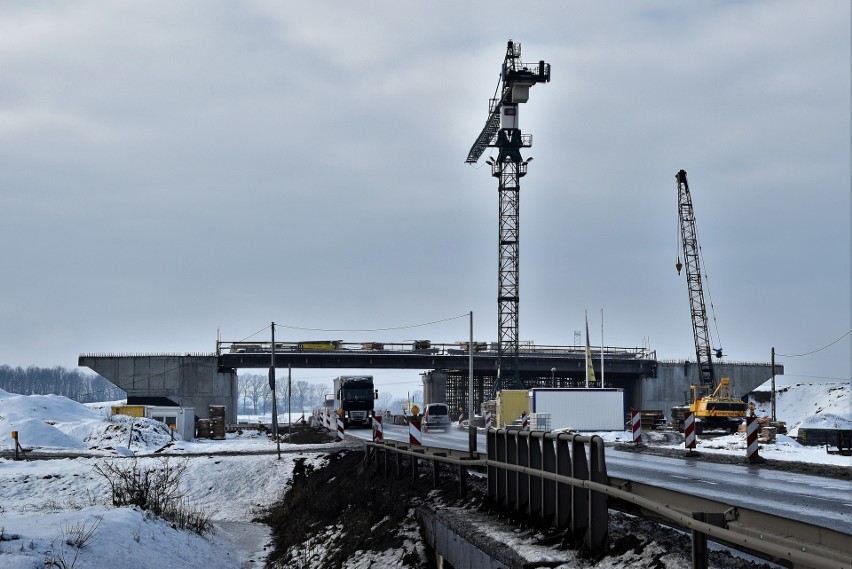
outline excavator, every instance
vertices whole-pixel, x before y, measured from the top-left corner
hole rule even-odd
[[[701,278],[700,253],[693,207],[685,170],[680,170],[676,175],[678,192],[679,232],[684,258],[683,264],[678,253],[676,266],[679,275],[685,265],[690,304],[693,333],[700,376],[700,384],[691,385],[691,400],[671,409],[671,427],[681,432],[684,426],[685,412],[690,411],[695,417],[695,433],[713,430],[724,430],[734,433],[747,415],[747,405],[740,399],[735,397],[730,379],[722,378],[716,382],[712,358],[713,352],[719,359],[723,355],[721,349],[711,349],[707,314]]]

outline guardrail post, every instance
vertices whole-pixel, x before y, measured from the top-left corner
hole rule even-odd
[[[518,474],[515,470],[506,472],[506,501],[504,505],[509,511],[515,510],[518,502]],[[506,440],[506,456],[505,463],[510,465],[517,466],[518,462],[518,440],[517,431],[510,432],[506,431],[504,436]]]
[[[499,471],[495,466],[487,465],[487,496],[490,503],[494,504],[499,503],[498,494],[498,475]],[[498,461],[498,456],[497,450],[498,446],[497,429],[486,429],[486,456],[489,461]]]
[[[552,525],[558,527],[558,522],[556,518],[557,506],[557,501],[556,482],[552,480],[542,480],[542,520],[545,527]],[[542,469],[547,472],[557,473],[556,460],[556,441],[547,437],[542,437]]]
[[[508,474],[506,470],[498,468],[496,474],[496,499],[495,503],[500,507],[505,507],[508,500],[507,496],[508,478]],[[503,430],[497,430],[495,434],[496,442],[496,460],[501,463],[506,463],[507,459],[508,451],[507,433]]]
[[[692,565],[693,569],[708,569],[707,555],[708,551],[707,546],[707,536],[704,534],[695,530],[691,530],[692,554]],[[705,512],[692,512],[692,518],[701,522],[705,521]]]
[[[529,474],[519,472],[517,475],[517,498],[515,510],[520,516],[526,516],[529,514],[530,492],[530,478]],[[519,431],[517,434],[517,462],[518,466],[529,467],[529,448],[530,444],[529,437],[529,431]]]
[[[579,487],[571,486],[572,502],[571,507],[572,514],[570,528],[571,539],[573,543],[584,537],[589,526],[589,491]],[[589,470],[585,447],[575,434],[571,437],[572,457],[572,471],[570,475],[575,479],[584,480],[589,480]]]
[[[603,547],[607,540],[608,532],[608,500],[606,495],[600,492],[589,490],[589,526],[585,538],[585,545],[591,550],[595,551]],[[609,480],[606,471],[604,452],[604,440],[598,436],[593,436],[589,444],[589,456],[590,460],[589,481],[608,486]]]
[[[537,522],[540,527],[543,523],[543,518],[542,503],[543,499],[542,478],[538,476],[530,476],[529,485],[529,503],[528,512]],[[542,470],[542,447],[543,433],[531,431],[529,438],[529,465],[531,469]]]
[[[569,528],[572,518],[572,505],[573,489],[570,485],[559,482],[556,488],[557,497],[556,508],[556,528],[563,529]],[[555,442],[556,448],[556,452],[557,474],[564,476],[572,476],[571,447],[567,439],[560,436]]]

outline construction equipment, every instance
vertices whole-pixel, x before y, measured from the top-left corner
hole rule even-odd
[[[509,39],[498,86],[498,95],[490,100],[488,117],[485,126],[469,151],[466,162],[472,164],[477,162],[487,147],[499,148],[497,159],[490,158],[486,161],[491,167],[493,177],[499,178],[499,254],[498,277],[498,349],[497,376],[493,389],[495,393],[503,388],[501,377],[506,372],[508,387],[514,389],[523,389],[518,370],[519,239],[519,179],[527,174],[527,164],[532,158],[523,160],[519,149],[531,147],[533,137],[521,133],[518,114],[519,104],[528,102],[530,87],[540,82],[548,82],[550,78],[550,65],[543,61],[533,64],[521,63],[521,45]]]
[[[672,427],[682,431],[685,411],[690,411],[694,414],[696,433],[707,430],[722,429],[735,432],[746,415],[746,403],[734,396],[729,378],[722,378],[717,385],[712,359],[713,352],[719,359],[723,355],[721,349],[712,350],[711,346],[707,314],[702,283],[700,253],[693,206],[685,170],[680,170],[676,175],[678,192],[679,232],[684,258],[683,264],[678,253],[676,268],[679,274],[685,265],[691,312],[692,326],[701,384],[691,385],[691,402],[672,408]]]

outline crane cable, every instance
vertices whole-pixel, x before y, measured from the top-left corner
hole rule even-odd
[[[704,270],[703,288],[707,290],[707,296],[710,302],[710,310],[712,317],[717,343],[720,353],[722,344],[718,328],[718,324],[715,312],[715,308],[709,286],[709,278],[707,274],[705,261],[703,255],[703,251],[698,233],[697,221],[695,223],[694,204],[692,213],[695,230],[695,239],[698,249],[699,263]],[[682,225],[683,221],[681,218],[680,205],[678,205],[677,242],[677,256],[678,264],[680,261],[680,253],[683,247],[682,234],[683,230]],[[686,263],[686,258],[683,262]],[[690,200],[692,199],[690,194]]]
[[[719,333],[717,320],[715,312],[715,307],[709,285],[709,278],[705,267],[704,274],[704,288],[706,289],[710,307],[717,343],[719,353],[722,354],[722,345],[721,338]],[[702,268],[707,266],[704,260],[702,246],[697,234],[698,230],[696,226],[696,238],[698,242],[699,255],[701,259]]]

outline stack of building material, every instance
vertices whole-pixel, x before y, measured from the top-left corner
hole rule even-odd
[[[209,405],[209,417],[211,436],[212,439],[225,439],[226,424],[225,421],[225,406],[221,405]]]
[[[665,413],[661,410],[639,410],[640,416],[640,425],[643,432],[654,430],[665,424]],[[632,425],[632,416],[630,411],[626,415],[626,430],[629,430]]]
[[[767,443],[772,443],[776,442],[776,434],[787,434],[786,423],[782,421],[771,421],[770,417],[763,416],[765,417],[757,417],[758,427],[758,437],[760,442]],[[746,424],[744,420],[739,427],[738,431],[742,433],[746,433]]]
[[[208,438],[212,438],[211,423],[209,419],[199,419],[196,423],[196,438],[201,439]]]

